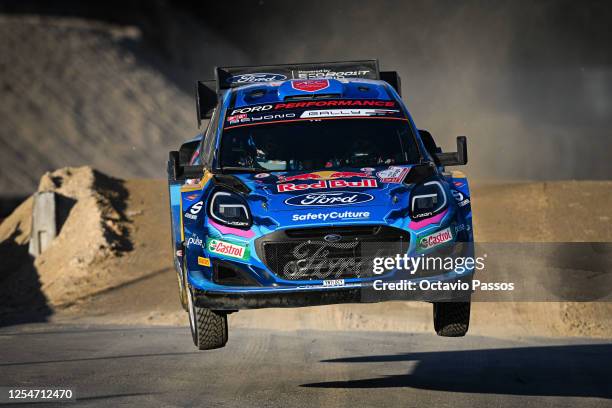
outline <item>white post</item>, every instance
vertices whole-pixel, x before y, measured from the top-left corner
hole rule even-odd
[[[33,209],[32,214],[32,228],[29,246],[29,252],[32,256],[36,257],[42,253],[56,236],[57,232],[56,205],[55,192],[39,192],[34,195]]]

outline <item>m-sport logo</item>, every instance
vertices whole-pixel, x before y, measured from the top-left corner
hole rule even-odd
[[[351,192],[339,191],[341,192],[327,192],[303,194],[292,197],[285,200],[285,204],[296,206],[328,206],[351,205],[363,203],[373,200],[373,196],[365,193]]]
[[[268,73],[250,73],[246,74],[234,75],[228,78],[226,82],[231,84],[236,83],[246,83],[263,82],[278,81],[288,79],[285,75],[280,74]]]

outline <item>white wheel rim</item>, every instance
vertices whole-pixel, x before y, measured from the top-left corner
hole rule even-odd
[[[186,288],[185,289],[187,293],[188,303],[188,309],[190,328],[195,340],[196,332],[197,328],[196,327],[195,321],[196,321],[194,304],[193,303],[193,297],[190,289],[188,284],[185,284]]]
[[[181,303],[184,302],[184,298],[185,299],[183,294],[184,294],[186,289],[185,288],[183,284],[183,279],[181,274],[181,276],[177,275],[178,279],[178,283],[179,289],[180,299]]]

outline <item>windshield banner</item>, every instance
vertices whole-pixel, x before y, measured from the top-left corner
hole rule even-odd
[[[303,101],[272,103],[231,109],[226,117],[225,128],[235,127],[241,125],[283,121],[328,119],[335,118],[350,118],[379,117],[397,119],[407,119],[399,106],[395,101],[387,100],[352,99],[339,99],[335,100]]]

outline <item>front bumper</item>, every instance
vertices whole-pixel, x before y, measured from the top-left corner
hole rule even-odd
[[[194,289],[194,296],[196,305],[200,307],[216,310],[234,310],[268,308],[291,308],[344,303],[361,303],[361,288],[342,288],[344,289],[301,291],[258,292],[236,293],[210,292]]]
[[[375,290],[372,282],[345,287],[324,288],[320,286],[292,289],[287,288],[250,290],[214,291],[193,289],[194,298],[197,306],[217,310],[234,310],[268,308],[289,308],[315,306],[346,303],[375,303],[387,301],[455,302],[469,300],[472,293],[471,289],[424,291],[383,291]],[[473,276],[473,271],[459,274],[452,272],[432,277],[411,279],[417,285],[422,281],[453,283],[470,283]],[[387,282],[400,282],[392,280],[383,280]]]

